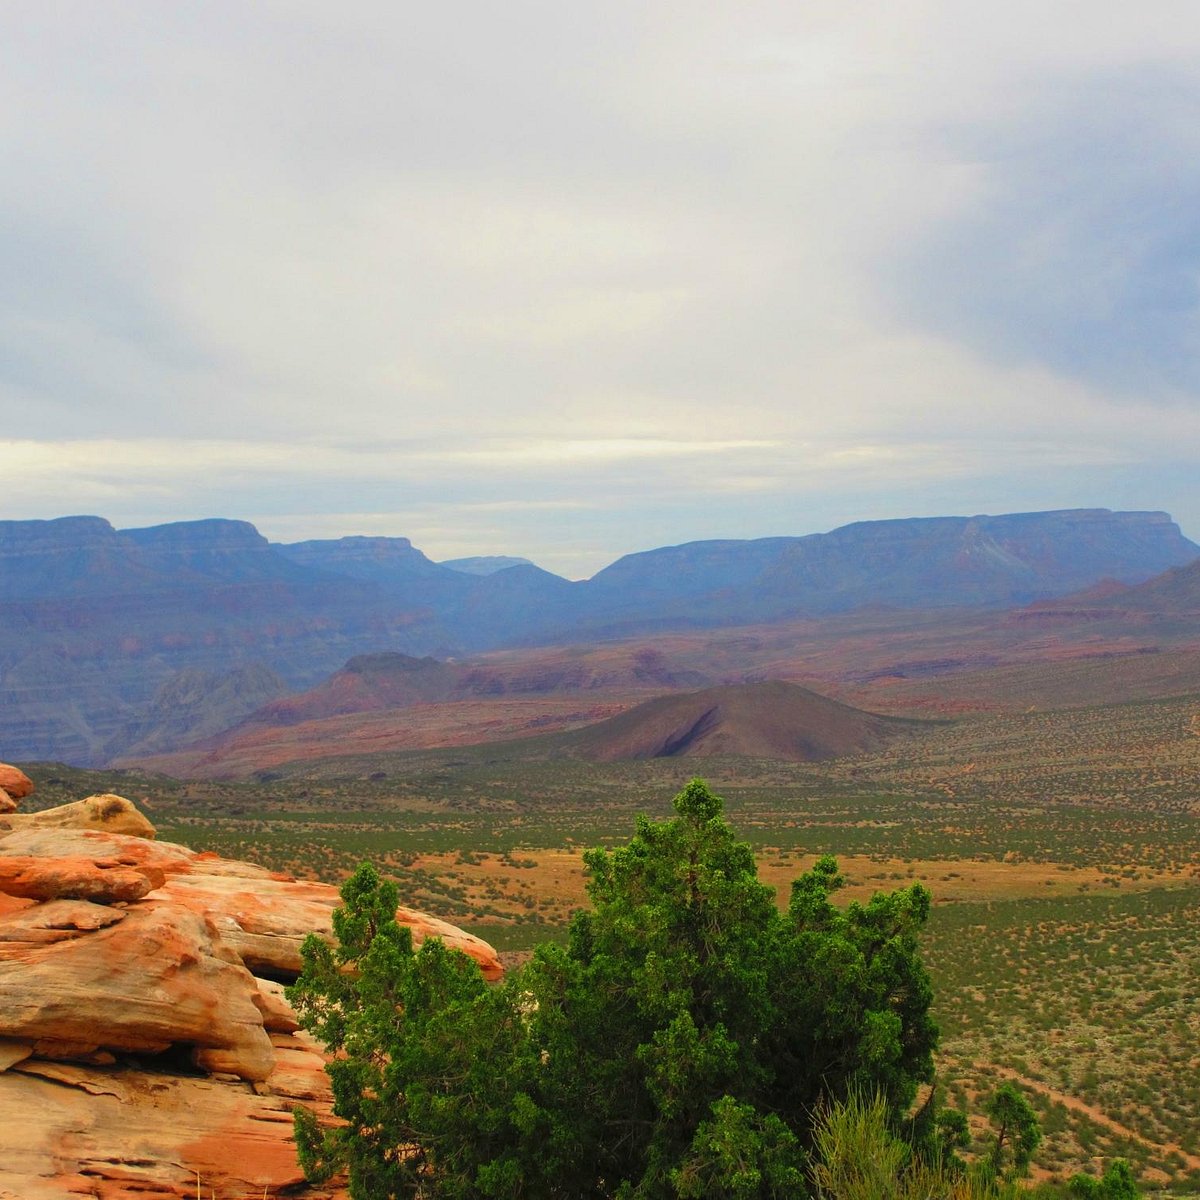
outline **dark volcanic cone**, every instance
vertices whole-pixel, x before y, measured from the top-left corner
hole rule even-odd
[[[845,705],[796,685],[778,680],[750,684],[725,686],[657,698],[593,726],[561,736],[560,745],[571,754],[599,760],[640,759],[663,757],[736,755],[808,762],[875,750],[896,738],[914,733],[927,723],[877,715]]]

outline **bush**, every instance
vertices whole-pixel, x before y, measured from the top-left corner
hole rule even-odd
[[[811,1173],[815,1195],[821,1200],[1010,1200],[1016,1190],[1011,1185],[1001,1184],[979,1171],[968,1171],[956,1157],[937,1153],[924,1157],[913,1152],[913,1148],[897,1137],[890,1125],[886,1103],[878,1096],[870,1100],[852,1094],[848,1099],[823,1108],[815,1132],[815,1155]],[[962,1145],[956,1137],[953,1144]]]
[[[1140,1194],[1130,1165],[1124,1159],[1116,1159],[1109,1166],[1105,1173],[1099,1180],[1084,1174],[1079,1174],[1073,1177],[1069,1185],[1071,1195],[1082,1200],[1135,1200]]]

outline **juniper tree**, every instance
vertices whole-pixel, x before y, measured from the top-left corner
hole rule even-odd
[[[471,1197],[760,1198],[804,1195],[813,1118],[824,1102],[858,1092],[876,1095],[897,1131],[921,1081],[931,1080],[936,1029],[928,1014],[932,990],[918,954],[917,935],[929,912],[929,894],[920,884],[840,909],[829,901],[842,881],[833,858],[823,858],[794,884],[786,913],[758,879],[751,849],[735,838],[713,793],[696,780],[676,796],[673,821],[639,820],[628,846],[585,855],[591,909],[574,917],[566,946],[545,945],[500,988],[488,989],[469,960],[428,941],[418,954],[388,914],[396,894],[366,867],[348,883],[337,923],[338,949],[309,940],[302,977],[291,993],[302,1021],[338,1053],[330,1069],[342,1128],[323,1134],[311,1118],[298,1117],[298,1136],[311,1168],[348,1164],[354,1197]]]

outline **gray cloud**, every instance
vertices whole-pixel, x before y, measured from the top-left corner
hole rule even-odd
[[[1039,86],[1024,98],[1021,114],[1005,123],[954,131],[950,142],[979,169],[981,194],[968,210],[927,232],[903,261],[897,293],[905,314],[1001,360],[1035,362],[1118,393],[1193,401],[1200,390],[1200,79],[1160,64],[1144,64]]]
[[[0,388],[24,408],[14,427],[50,429],[63,436],[77,436],[86,431],[102,436],[110,427],[113,410],[128,409],[143,423],[162,412],[163,391],[178,379],[209,368],[212,361],[160,307],[134,263],[119,261],[114,241],[104,241],[88,230],[63,226],[12,210],[0,211],[0,378]]]

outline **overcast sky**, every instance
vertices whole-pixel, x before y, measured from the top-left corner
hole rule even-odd
[[[786,3],[522,3],[137,2],[13,0],[0,13],[0,518],[96,513],[124,526],[216,515],[247,518],[276,541],[367,532],[407,536],[433,557],[515,553],[577,578],[629,551],[700,538],[802,534],[865,518],[1090,506],[1166,509],[1200,539],[1200,5],[1193,1],[790,0]]]

